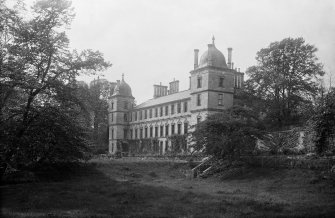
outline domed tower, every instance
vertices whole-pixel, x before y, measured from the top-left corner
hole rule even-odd
[[[194,65],[194,69],[190,73],[191,109],[192,115],[191,120],[191,124],[196,124],[200,121],[205,119],[208,114],[221,111],[230,107],[233,105],[234,83],[234,71],[227,66],[225,58],[221,51],[218,50],[215,45],[215,39],[213,35],[212,44],[208,44],[208,49],[202,54],[199,65],[198,63],[198,49],[195,50]]]
[[[129,122],[131,119],[129,111],[133,108],[134,101],[134,97],[132,95],[131,89],[129,85],[124,81],[124,75],[122,75],[122,80],[117,80],[117,83],[114,89],[113,95],[110,98],[109,107],[108,112],[109,110],[109,153],[114,154],[118,151],[123,152],[128,152],[128,145],[125,140],[128,139],[129,135],[128,130],[129,126]]]

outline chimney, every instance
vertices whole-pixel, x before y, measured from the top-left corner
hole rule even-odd
[[[233,69],[232,64],[232,48],[228,48],[228,67],[229,69]]]
[[[161,85],[161,82],[160,85],[154,85],[154,95],[153,97],[155,98],[167,95],[167,88],[169,87]]]
[[[179,80],[177,80],[173,79],[175,80],[169,83],[170,85],[170,89],[169,94],[173,94],[179,92]]]
[[[194,49],[194,69],[197,69],[198,67],[198,57],[199,49]]]

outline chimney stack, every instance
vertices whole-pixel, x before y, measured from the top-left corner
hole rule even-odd
[[[198,67],[198,57],[199,49],[194,49],[194,69],[197,69]]]
[[[162,96],[166,96],[168,91],[167,88],[169,87],[162,85],[160,82],[160,85],[154,85],[154,98],[160,97]]]
[[[228,67],[229,69],[233,69],[232,64],[232,48],[228,48]]]
[[[169,94],[173,94],[179,92],[179,80],[175,80],[175,78],[173,81],[169,83],[170,85],[170,87]]]

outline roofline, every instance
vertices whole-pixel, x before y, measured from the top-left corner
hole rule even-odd
[[[190,89],[186,89],[188,90],[185,90],[175,93],[169,95],[161,96],[157,98],[153,98],[148,100],[144,102],[143,102],[132,109],[132,111],[138,110],[141,109],[151,108],[152,107],[164,105],[168,103],[176,102],[184,100],[189,99],[192,97],[190,96],[185,98],[181,98],[177,100],[169,101],[163,103],[157,104],[151,106],[141,107],[140,106],[148,101],[160,98],[167,96],[170,96],[181,93],[182,92],[190,91]]]

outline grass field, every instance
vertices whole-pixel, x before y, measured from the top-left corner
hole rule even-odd
[[[97,160],[84,167],[78,167],[73,173],[67,174],[53,175],[54,178],[61,177],[57,180],[41,181],[32,183],[4,185],[1,186],[2,205],[2,217],[9,217],[335,217],[335,186],[328,180],[318,179],[318,173],[314,171],[302,170],[247,169],[243,176],[222,180],[214,177],[205,179],[190,179],[185,176],[189,168],[187,164],[170,161],[148,161],[122,160],[107,161]]]

